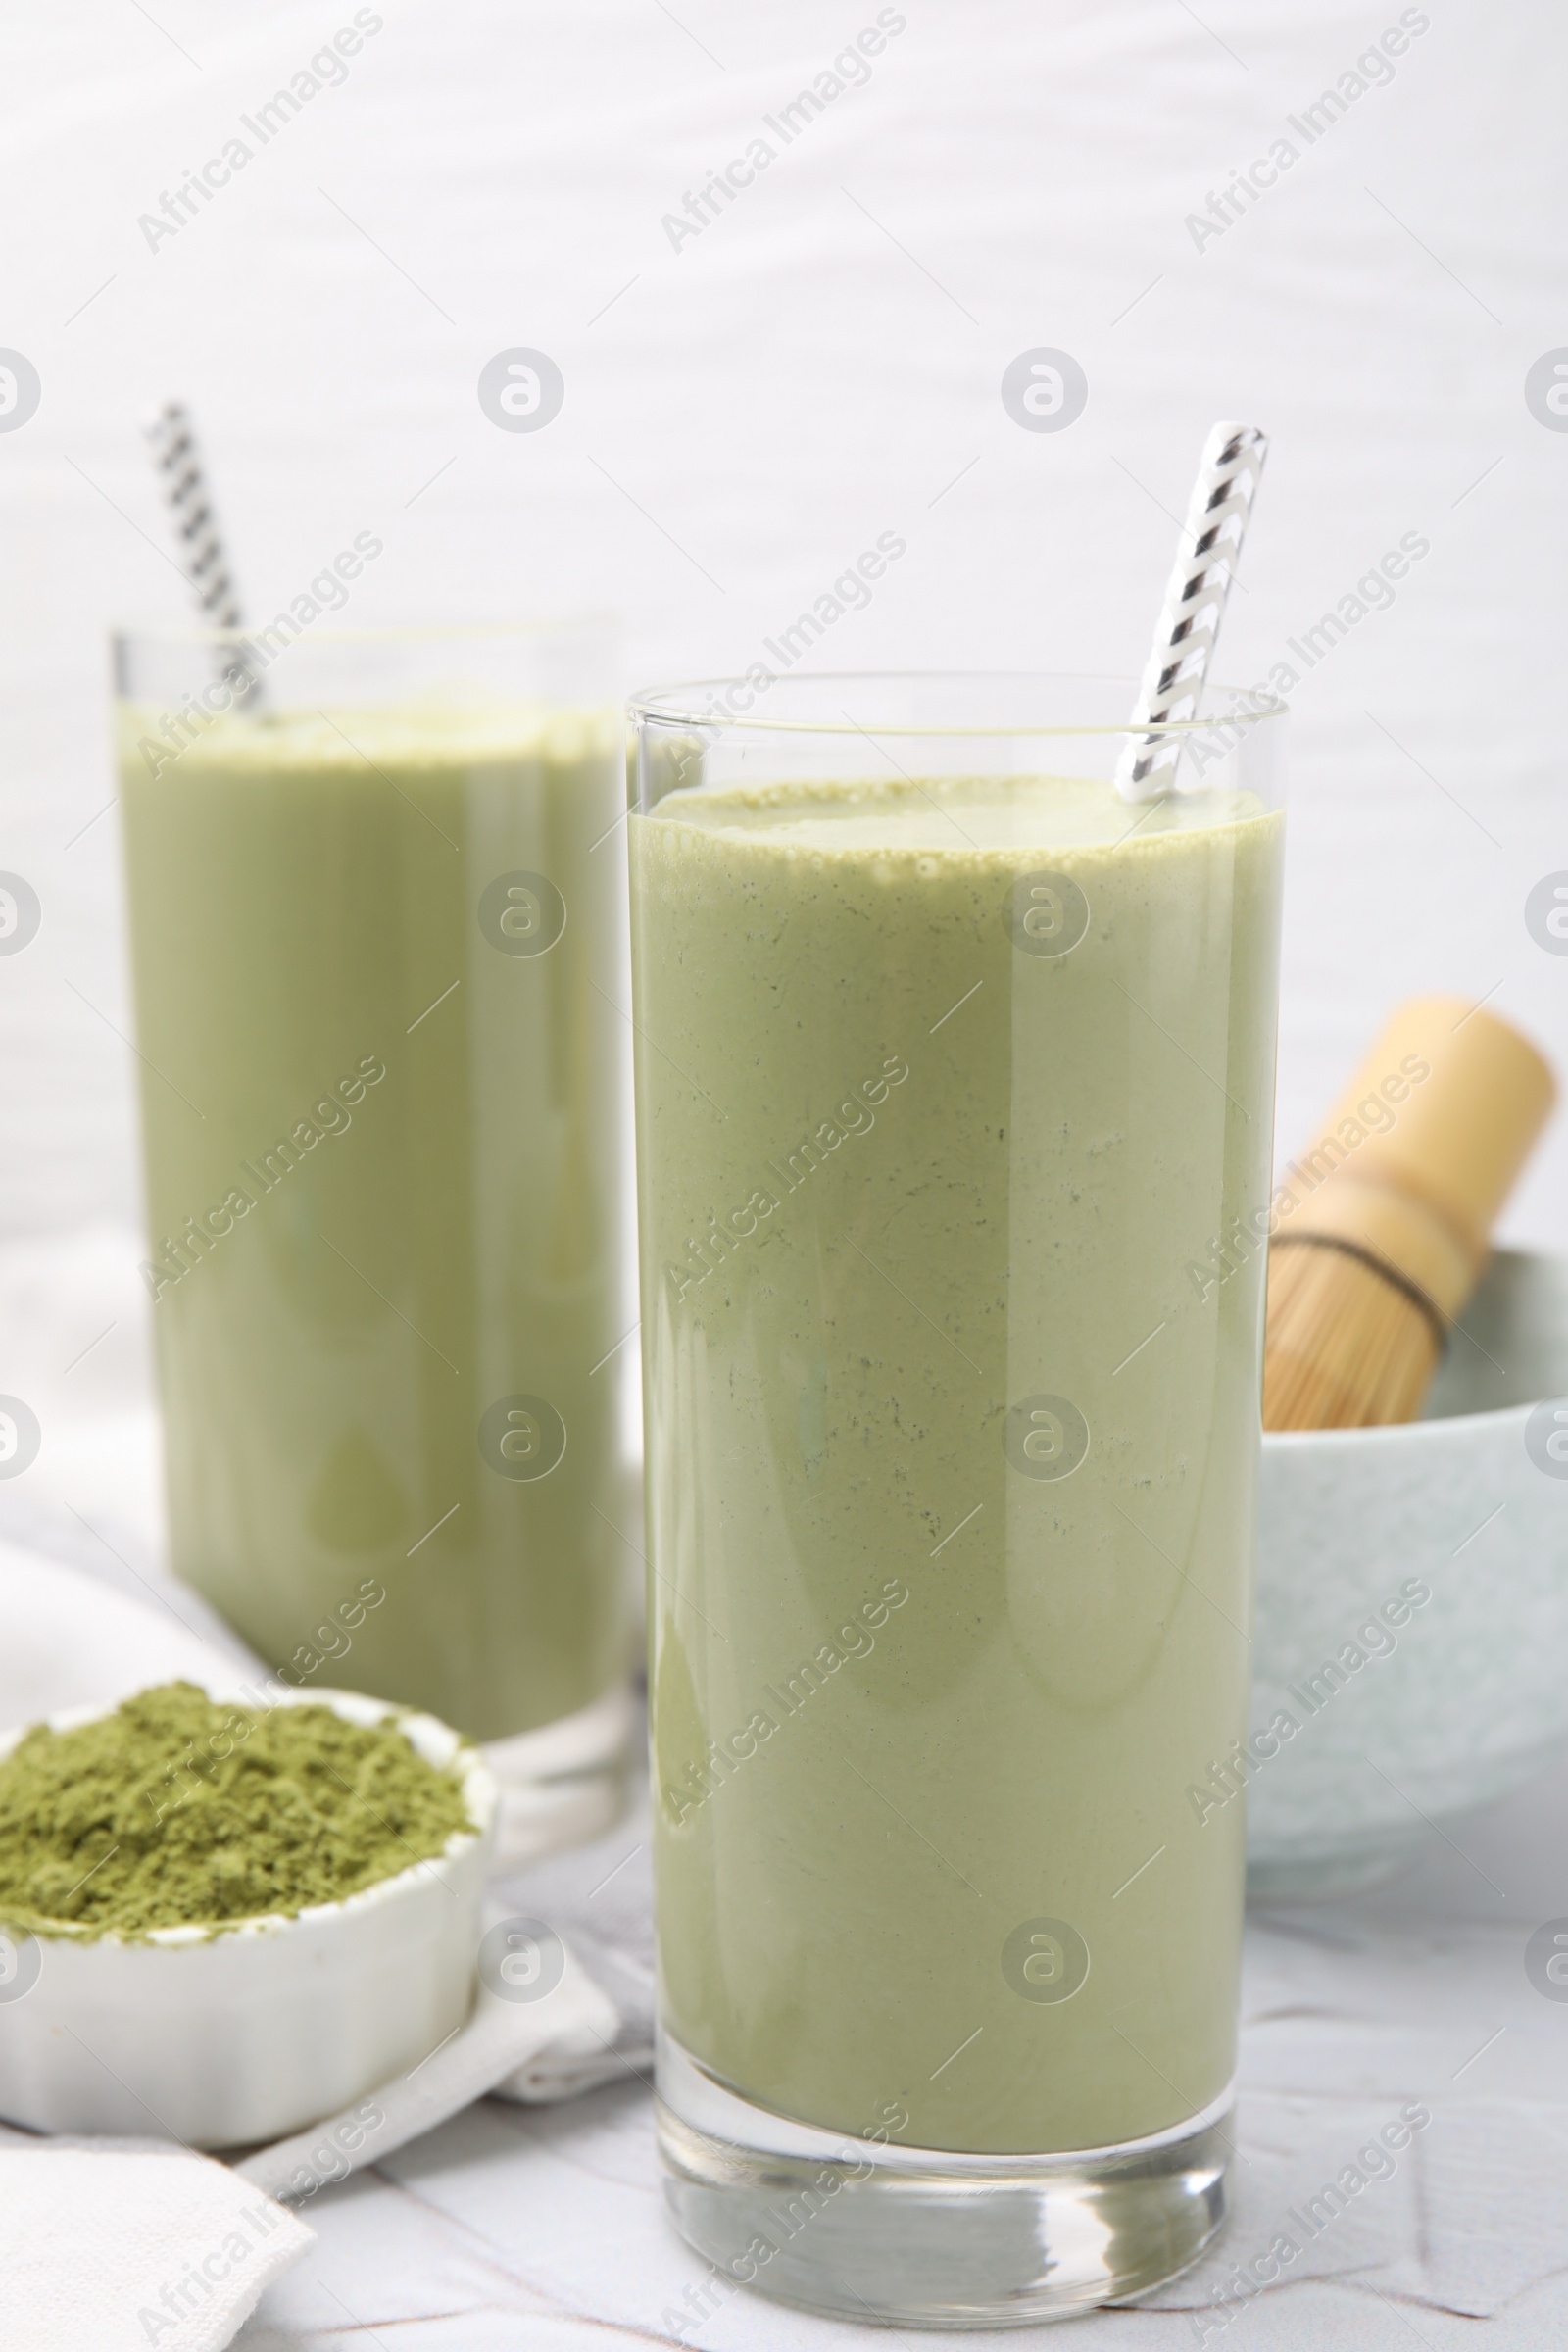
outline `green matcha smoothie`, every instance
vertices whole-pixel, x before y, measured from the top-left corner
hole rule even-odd
[[[216,1602],[270,1668],[424,1706],[481,1740],[515,1734],[582,1710],[625,1675],[612,1378],[593,1372],[622,1335],[616,1239],[617,905],[613,848],[596,850],[623,807],[623,736],[615,715],[431,703],[231,713],[174,736],[155,711],[124,710],[122,789],[132,933],[154,1319],[164,1403],[172,1566]]]
[[[1188,1268],[1268,1193],[1282,820],[1249,794],[1200,790],[1137,811],[1105,785],[1039,775],[968,781],[920,777],[906,746],[884,784],[779,783],[675,791],[631,822],[662,2022],[671,2040],[727,2088],[775,2113],[856,2136],[881,2122],[907,2147],[997,2153],[1095,2149],[1165,2131],[1220,2099],[1234,2072],[1244,1823],[1239,1802],[1200,1824],[1183,1791],[1245,1732],[1262,1305],[1261,1252],[1202,1295]]]

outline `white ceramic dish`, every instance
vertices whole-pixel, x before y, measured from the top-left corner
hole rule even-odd
[[[1284,1711],[1300,1727],[1249,1775],[1249,1886],[1261,1896],[1342,1892],[1385,1875],[1431,1839],[1424,1817],[1440,1824],[1497,1797],[1537,1770],[1568,1734],[1568,1460],[1545,1455],[1543,1399],[1568,1398],[1568,1261],[1498,1251],[1452,1338],[1421,1421],[1375,1430],[1265,1435],[1261,1478],[1252,1724],[1256,1732]],[[1405,1587],[1431,1592],[1412,1604]]]
[[[338,1902],[210,1929],[159,1930],[140,1941],[43,1936],[14,1944],[0,1978],[0,2116],[42,2132],[173,2137],[191,2146],[220,2148],[272,2140],[333,2114],[416,2064],[465,2021],[473,1998],[481,1899],[498,1791],[478,1754],[433,1716],[407,1715],[355,1692],[300,1690],[278,1703],[321,1704],[364,1726],[394,1716],[413,1746],[432,1764],[458,1770],[474,1829],[452,1836],[444,1853]],[[62,1730],[110,1711],[93,1707],[47,1719]],[[243,1692],[212,1687],[213,1697],[246,1705]],[[20,1729],[0,1739],[2,1755],[23,1736]]]

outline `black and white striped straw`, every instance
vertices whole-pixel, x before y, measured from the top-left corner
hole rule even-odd
[[[1213,425],[1205,442],[1181,543],[1131,720],[1135,730],[1156,729],[1196,717],[1267,450],[1266,434],[1254,426],[1224,422]],[[1152,801],[1172,789],[1183,744],[1179,733],[1137,732],[1123,745],[1115,780],[1121,798],[1131,802]]]
[[[190,414],[182,403],[170,401],[146,423],[146,436],[172,523],[178,560],[191,584],[202,622],[216,631],[239,631],[244,627],[240,604],[208,485]],[[217,667],[247,700],[256,694],[260,682],[247,649],[237,643],[214,647]]]

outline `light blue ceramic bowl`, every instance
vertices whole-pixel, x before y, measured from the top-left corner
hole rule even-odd
[[[1532,1775],[1568,1736],[1568,1261],[1501,1251],[1464,1312],[1419,1422],[1362,1431],[1283,1433],[1263,1438],[1252,1716],[1255,1747],[1269,1748],[1249,1774],[1249,1885],[1260,1896],[1342,1893],[1388,1874],[1431,1841],[1431,1829],[1499,1796]]]

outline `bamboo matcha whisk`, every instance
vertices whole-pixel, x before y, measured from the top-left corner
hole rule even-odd
[[[1268,1430],[1367,1426],[1408,1420],[1417,1414],[1446,1335],[1486,1262],[1490,1229],[1553,1103],[1554,1080],[1534,1046],[1499,1018],[1452,998],[1412,999],[1395,1012],[1308,1151],[1288,1166],[1269,1254],[1263,1421]]]

